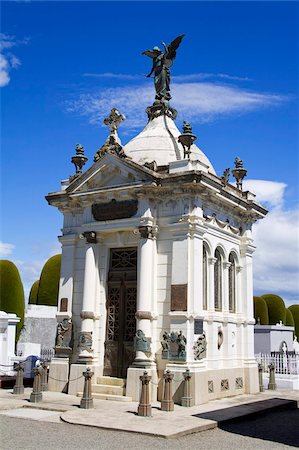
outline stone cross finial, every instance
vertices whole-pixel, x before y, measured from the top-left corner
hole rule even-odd
[[[110,115],[106,118],[103,120],[104,124],[110,127],[110,139],[111,137],[115,138],[113,143],[119,143],[120,145],[120,141],[118,137],[117,132],[118,126],[127,118],[122,114],[120,114],[118,110],[116,108],[112,108],[111,111]]]

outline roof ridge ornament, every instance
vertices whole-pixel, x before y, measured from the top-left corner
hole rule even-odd
[[[235,169],[231,170],[232,174],[236,180],[236,187],[242,191],[243,184],[243,180],[247,174],[247,170],[243,167],[243,161],[239,158],[241,157],[236,157],[234,162],[235,164]]]
[[[110,132],[105,143],[96,153],[94,157],[94,163],[100,159],[107,153],[111,153],[121,158],[126,158],[127,156],[124,151],[119,137],[117,131],[119,125],[126,119],[125,115],[119,113],[118,108],[112,108],[109,116],[104,119],[103,122],[105,125],[109,126]]]
[[[82,168],[88,160],[84,153],[84,147],[80,144],[76,144],[76,155],[71,158],[71,162],[75,165],[76,173],[72,176],[69,177],[70,181],[72,181],[76,178],[82,174]]]

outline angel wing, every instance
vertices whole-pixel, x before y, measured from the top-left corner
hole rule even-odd
[[[143,52],[142,51],[142,55],[145,55],[151,58],[154,58],[157,54],[157,52],[153,50],[147,50]]]
[[[167,48],[167,51],[165,55],[165,65],[169,68],[172,64],[176,56],[176,51],[178,48],[185,34],[182,34],[177,37],[171,42]]]

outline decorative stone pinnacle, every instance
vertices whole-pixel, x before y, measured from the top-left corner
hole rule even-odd
[[[196,141],[197,137],[193,134],[192,129],[192,127],[190,123],[184,120],[183,125],[183,134],[178,137],[178,141],[182,144],[184,152],[184,160],[186,158],[185,157],[190,158],[191,151],[190,149],[192,144]]]
[[[242,190],[242,186],[243,180],[245,177],[247,173],[247,171],[243,166],[243,161],[238,157],[236,157],[234,162],[235,164],[235,169],[232,170],[232,174],[236,180],[236,184],[238,189]]]
[[[117,133],[118,126],[126,119],[125,115],[119,113],[119,112],[116,108],[112,108],[111,111],[110,115],[106,118],[103,120],[104,124],[110,127],[109,143],[111,144],[115,144],[116,143],[120,144],[120,140]]]
[[[76,155],[72,157],[71,161],[75,166],[76,171],[76,175],[80,175],[82,172],[82,168],[88,160],[88,159],[84,154],[84,148],[81,144],[77,144],[76,147]]]

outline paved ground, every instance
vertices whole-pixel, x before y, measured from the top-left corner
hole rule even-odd
[[[69,450],[73,449],[80,450],[119,450],[151,449],[212,450],[265,450],[274,450],[293,449],[299,445],[298,433],[299,411],[294,409],[289,411],[270,413],[265,416],[235,424],[226,425],[225,429],[218,428],[174,439],[167,439],[117,431],[112,431],[62,423],[55,423],[8,417],[1,414],[0,422],[1,450],[22,450],[31,450],[42,447],[52,450]]]
[[[174,412],[168,413],[161,411],[158,403],[152,405],[152,417],[144,418],[136,415],[138,403],[132,402],[121,403],[110,401],[94,400],[95,409],[85,410],[79,408],[80,398],[59,393],[43,392],[43,402],[36,404],[28,402],[31,391],[30,387],[20,396],[13,395],[11,390],[0,390],[0,419],[1,449],[30,449],[45,444],[50,449],[95,449],[99,448],[119,449],[156,448],[207,449],[269,449],[292,448],[289,446],[299,446],[298,407],[299,391],[269,391],[256,395],[243,395],[214,401],[196,407],[186,408],[176,405]],[[242,421],[236,424],[236,419]]]

